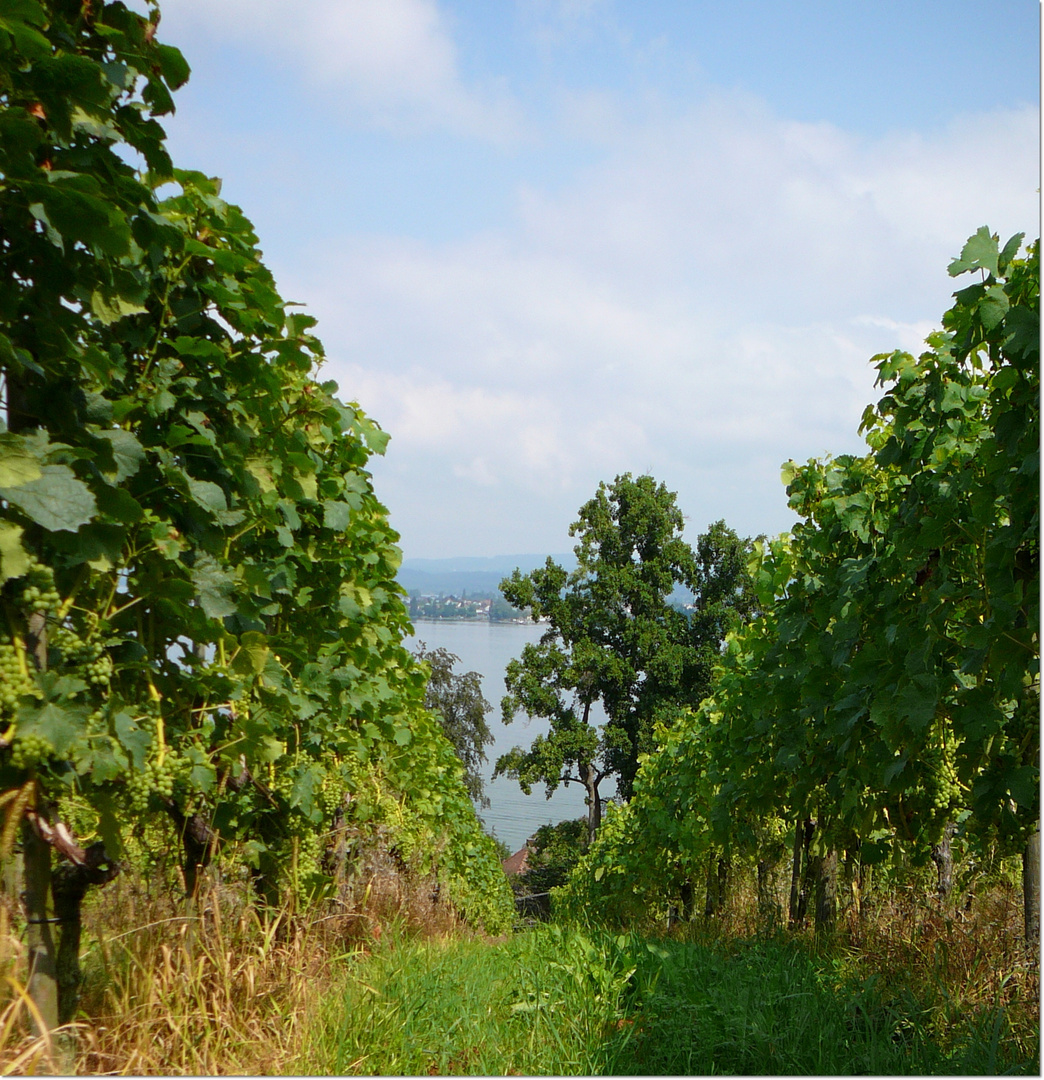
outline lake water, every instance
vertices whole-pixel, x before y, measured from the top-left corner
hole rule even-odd
[[[494,709],[486,716],[495,743],[486,747],[487,761],[484,770],[485,793],[492,803],[488,809],[476,808],[486,828],[515,852],[541,825],[587,816],[583,788],[578,784],[560,785],[550,799],[546,798],[544,784],[536,784],[530,796],[524,795],[517,782],[505,777],[491,779],[496,759],[516,745],[527,747],[537,734],[548,734],[550,727],[548,721],[519,713],[509,726],[501,722],[500,702],[505,693],[504,676],[508,662],[520,656],[525,643],[535,643],[546,628],[534,623],[496,623],[484,621],[417,620],[414,624],[415,635],[404,642],[413,651],[421,641],[429,648],[444,648],[461,659],[453,671],[458,674],[475,670],[482,678],[482,693]],[[597,705],[591,714],[596,723],[604,723],[604,714]],[[613,786],[604,782],[601,789],[602,797],[613,792]]]

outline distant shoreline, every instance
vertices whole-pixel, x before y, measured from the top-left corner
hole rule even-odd
[[[484,623],[492,625],[515,625],[533,623],[532,619],[526,616],[520,618],[502,619],[492,619],[487,616],[417,616],[411,618],[411,622],[416,623]]]

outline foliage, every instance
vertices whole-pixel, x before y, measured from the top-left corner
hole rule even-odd
[[[1003,246],[985,228],[971,238],[950,273],[979,272],[983,281],[962,290],[919,360],[902,352],[874,357],[885,396],[862,417],[870,452],[783,468],[791,505],[803,518],[792,533],[758,545],[751,567],[758,613],[729,636],[714,694],[668,732],[661,750],[643,759],[629,807],[609,814],[599,837],[559,900],[568,911],[590,903],[619,916],[670,902],[704,853],[716,847],[779,856],[783,835],[808,818],[816,822],[816,850],[844,849],[867,866],[886,859],[926,861],[949,822],[957,823],[956,848],[976,850],[980,862],[1018,850],[1039,819],[1039,491],[1039,267],[1036,243],[1020,259],[1021,234]]]
[[[551,720],[551,735],[537,737],[528,751],[517,748],[497,761],[497,772],[516,777],[527,793],[534,782],[544,782],[549,794],[562,782],[582,783],[588,792],[590,834],[597,829],[600,813],[599,784],[606,776],[616,775],[619,796],[629,798],[640,755],[655,748],[654,724],[681,705],[696,705],[710,690],[714,663],[724,632],[749,609],[744,552],[748,545],[720,521],[699,541],[699,557],[682,538],[683,519],[673,494],[646,475],[635,480],[627,473],[610,485],[601,484],[595,497],[583,506],[570,532],[579,538],[576,569],[569,573],[549,559],[545,567],[524,576],[518,571],[500,587],[510,603],[549,623],[539,642],[525,646],[522,657],[508,665],[502,717],[509,723],[517,710]],[[667,603],[679,583],[697,596],[693,617]],[[600,701],[608,719],[601,733],[592,724],[591,709]]]
[[[581,857],[587,845],[588,836],[586,819],[581,818],[540,826],[530,844],[526,870],[521,876],[520,884],[531,894],[542,893],[563,885],[570,873]]]
[[[501,594],[493,598],[490,608],[490,612],[489,616],[491,621],[511,621],[524,618],[526,613],[514,607],[505,600]]]
[[[791,505],[805,518],[788,541],[780,540],[763,553],[755,575],[768,616],[733,641],[717,698],[722,818],[744,807],[787,806],[790,817],[814,816],[832,842],[844,847],[861,840],[863,861],[874,861],[894,843],[924,854],[949,820],[960,820],[963,833],[984,843],[995,837],[1015,849],[1032,832],[1039,817],[1039,559],[1039,263],[1035,243],[1024,260],[1017,258],[1021,233],[1000,249],[996,238],[981,228],[950,268],[951,275],[980,270],[982,282],[963,289],[919,360],[901,352],[874,357],[886,395],[863,415],[870,454],[786,468]]]
[[[694,879],[713,840],[707,813],[714,793],[707,777],[708,759],[701,717],[687,709],[669,729],[660,729],[661,750],[642,757],[631,800],[625,805],[610,804],[597,837],[562,886],[553,893],[554,911],[563,918],[583,919],[585,912],[599,912],[599,917],[612,923],[645,924],[665,918],[669,904],[677,903],[684,882]]]
[[[295,881],[321,885],[319,837],[346,807],[360,771],[382,777],[425,826],[416,835],[446,846],[446,871],[466,894],[473,867],[492,880],[496,854],[478,827],[450,747],[423,709],[425,676],[401,643],[410,626],[395,577],[401,555],[365,465],[388,436],[316,374],[324,355],[310,319],[281,300],[244,214],[220,198],[220,182],[172,168],[158,121],[189,69],[177,51],[154,41],[157,11],[146,20],[122,6],[22,0],[0,21],[0,212],[4,282],[0,335],[8,430],[0,434],[0,569],[5,627],[0,660],[16,685],[0,702],[4,724],[0,782],[7,792],[35,785],[45,816],[63,798],[89,808],[111,854],[119,854],[125,832],[150,813],[169,813],[199,850],[186,843],[186,882],[216,842],[237,840],[262,881],[277,884],[292,863]],[[140,174],[127,162],[137,154],[149,168]]]
[[[483,795],[483,781],[479,768],[486,760],[485,746],[495,741],[484,716],[493,709],[482,695],[481,675],[473,671],[456,675],[452,669],[461,659],[444,648],[429,649],[421,641],[415,655],[430,667],[424,701],[425,707],[437,715],[443,730],[464,766],[464,783],[472,799],[487,808],[490,801]]]

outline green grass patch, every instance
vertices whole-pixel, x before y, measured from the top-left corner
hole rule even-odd
[[[1012,1060],[1003,1010],[966,1018],[959,1031],[949,1031],[947,1052],[941,1049],[932,1025],[932,1011],[908,992],[882,994],[877,978],[840,979],[830,954],[817,956],[796,942],[783,940],[723,944],[671,943],[658,949],[659,974],[654,993],[644,1002],[633,1022],[634,1036],[624,1048],[607,1047],[609,1069],[617,1074],[882,1075],[1038,1072],[1036,1062]]]
[[[968,1019],[942,1050],[930,1023],[930,1011],[910,995],[882,994],[875,979],[842,977],[835,962],[792,941],[716,942],[645,941],[637,936],[565,929],[552,924],[499,943],[455,939],[425,943],[392,937],[375,952],[350,959],[342,990],[328,999],[324,1013],[316,1018],[301,1072],[333,1074],[438,1075],[928,1074],[1038,1072],[1035,1061],[1013,1060],[1002,1010]]]

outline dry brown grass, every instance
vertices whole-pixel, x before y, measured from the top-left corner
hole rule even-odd
[[[413,875],[386,853],[372,851],[339,898],[317,905],[305,915],[289,909],[266,913],[255,905],[247,884],[210,884],[194,904],[183,900],[173,886],[157,890],[153,882],[125,875],[92,896],[85,912],[81,1022],[73,1025],[79,1073],[129,1075],[277,1075],[295,1072],[309,1018],[344,979],[344,959],[380,937],[390,924],[410,934],[438,936],[459,932],[458,918],[431,882]],[[24,945],[5,908],[0,908],[0,1051],[0,1073],[54,1072],[53,1046],[30,1033],[28,1000],[17,977],[24,977]]]
[[[840,911],[836,932],[828,938],[817,936],[811,924],[799,929],[787,928],[783,880],[778,891],[783,924],[778,931],[808,949],[832,958],[838,978],[874,979],[878,992],[887,1000],[916,999],[924,1009],[924,1019],[943,1046],[970,1023],[996,1016],[998,1008],[1004,1009],[1006,1029],[1002,1037],[1016,1042],[1026,1061],[1033,1058],[1040,1041],[1040,948],[1027,948],[1024,937],[1021,888],[1001,880],[970,895],[956,895],[950,903],[941,903],[923,880],[872,891],[858,910],[849,896],[838,895]],[[697,919],[691,928],[678,927],[674,933],[691,934],[703,940],[744,941],[765,931],[764,920],[758,909],[756,887],[752,874],[741,873],[735,878],[726,908],[711,921]]]
[[[925,900],[915,889],[885,893],[862,919],[850,918],[841,935],[853,971],[862,975],[877,972],[882,986],[897,994],[910,993],[930,1009],[933,1025],[942,1035],[958,1021],[979,1018],[1003,1007],[1011,1038],[1019,1042],[1028,1060],[1040,1038],[1040,948],[1026,948],[1020,890],[1009,884],[1000,883],[982,891],[967,907]]]

